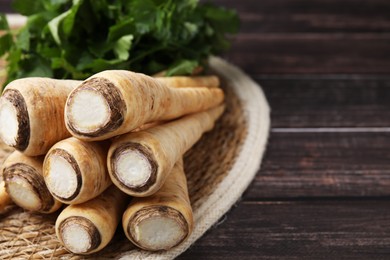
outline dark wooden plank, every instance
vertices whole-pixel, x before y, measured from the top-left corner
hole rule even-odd
[[[240,16],[242,22],[241,33],[271,33],[280,32],[280,33],[321,32],[390,32],[390,2],[386,0],[348,0],[344,1],[332,0],[268,0],[264,1],[252,0],[241,1],[231,0],[213,0],[214,3],[236,9]]]
[[[239,66],[251,75],[272,74],[364,74],[390,74],[390,54],[390,34],[308,34],[304,33],[300,34],[254,34],[242,34],[238,35],[233,44],[231,50],[224,56],[229,60]]]
[[[254,200],[270,198],[278,198],[327,197],[337,197],[390,196],[390,132],[364,133],[281,133],[273,132],[271,136],[265,157],[262,163],[261,169],[245,194],[244,198],[248,200]]]
[[[257,75],[266,73],[275,74],[295,73],[299,74],[310,73],[361,73],[365,74],[390,73],[390,60],[385,57],[390,57],[390,2],[385,0],[376,0],[370,1],[360,0],[336,1],[320,0],[314,1],[308,0],[242,1],[222,0],[213,2],[237,9],[242,20],[241,32],[236,39],[231,50],[225,56],[252,75]],[[4,11],[8,10],[7,1],[2,0],[1,5]]]
[[[229,212],[221,224],[209,231],[178,259],[313,259],[388,259],[390,252],[390,209],[388,201],[376,201],[366,200],[364,201],[317,201],[295,202],[243,202]]]
[[[255,78],[263,88],[272,109],[272,127],[276,128],[305,127],[390,127],[390,77],[384,77],[380,79],[367,78],[356,76],[347,76],[343,78],[335,76],[321,79],[317,79],[313,76],[304,78],[289,78],[279,79]]]
[[[350,0],[346,1],[328,0],[270,0],[266,1],[250,0],[243,1],[227,0],[212,0],[211,2],[237,10],[242,21],[241,32],[284,32],[288,33],[297,32],[382,32],[390,30],[390,3],[386,0]],[[12,11],[10,4],[11,0],[0,0],[0,12],[8,12]]]
[[[286,74],[290,73],[301,74],[313,73],[320,74],[339,73],[386,74],[390,73],[390,62],[386,57],[390,57],[390,2],[385,0],[376,0],[372,1],[356,0],[341,1],[333,0],[289,0],[259,1],[253,0],[245,1],[220,0],[212,2],[237,9],[242,21],[241,31],[234,42],[233,47],[225,57],[238,65],[252,75],[267,74]]]
[[[0,0],[0,12],[7,13],[13,12],[12,8],[11,7],[11,0]]]
[[[250,32],[263,33],[271,33],[280,32],[285,33],[308,32],[380,32],[390,31],[390,3],[386,0],[349,0],[345,1],[331,0],[269,0],[265,1],[251,0],[242,1],[230,0],[208,0],[211,2],[237,10],[242,21],[241,32],[246,33]],[[11,12],[11,0],[0,0],[0,12]]]

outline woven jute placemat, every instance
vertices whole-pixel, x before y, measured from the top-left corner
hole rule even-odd
[[[188,180],[189,191],[194,213],[195,227],[191,236],[181,245],[167,252],[152,253],[137,249],[127,240],[120,227],[119,227],[111,243],[103,250],[89,257],[70,254],[59,243],[55,235],[54,224],[58,213],[48,215],[34,214],[12,206],[5,215],[0,216],[0,259],[44,259],[48,258],[73,259],[82,259],[86,258],[97,259],[115,258],[126,259],[171,259],[179,255],[189,247],[223,216],[240,197],[254,177],[260,166],[268,137],[270,124],[270,111],[264,95],[260,87],[239,69],[219,58],[213,57],[210,61],[211,69],[221,76],[226,97],[226,111],[213,130],[205,134],[202,138],[185,156],[185,169]],[[0,161],[2,162],[12,150],[0,142]]]

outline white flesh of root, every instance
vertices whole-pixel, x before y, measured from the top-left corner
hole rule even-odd
[[[17,112],[13,104],[6,99],[4,98],[0,98],[0,137],[6,144],[10,146],[14,146],[16,145],[16,141],[18,137],[18,129],[19,131],[17,116]]]
[[[22,178],[14,177],[12,179],[8,181],[7,186],[8,184],[8,192],[13,201],[18,205],[23,208],[30,210],[35,210],[41,207],[41,201],[37,194],[33,191],[33,189],[26,179]]]
[[[136,187],[141,186],[146,183],[149,178],[151,174],[151,166],[148,159],[141,153],[135,150],[126,150],[119,154],[119,155],[116,159],[116,170],[115,172],[119,180],[125,185],[129,187]]]
[[[90,236],[88,231],[83,225],[75,223],[70,224],[72,225],[68,225],[62,229],[62,240],[64,243],[66,248],[68,248],[71,252],[76,253],[84,253],[88,252],[90,248],[92,243],[92,239]]]
[[[179,223],[176,221],[174,219],[160,216],[152,216],[154,217],[147,218],[143,220],[136,226],[135,231],[135,238],[139,243],[141,245],[151,250],[161,250],[168,249],[176,245],[182,240],[185,235]]]
[[[77,176],[71,164],[61,156],[54,155],[49,157],[49,163],[48,161],[49,169],[48,173],[45,179],[48,189],[56,196],[62,198],[68,198],[72,196],[76,191],[78,185],[77,181]]]
[[[70,116],[72,123],[75,127],[79,131],[87,133],[96,131],[103,126],[109,121],[110,117],[110,111],[109,106],[104,96],[99,93],[98,92],[86,89],[87,90],[81,90],[75,93],[72,99],[72,103],[69,107]],[[88,104],[88,107],[85,107],[85,104]]]

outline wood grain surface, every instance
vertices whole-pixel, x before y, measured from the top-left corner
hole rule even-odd
[[[345,1],[329,0],[268,0],[264,1],[250,0],[243,1],[225,0],[214,0],[213,2],[237,9],[240,15],[242,23],[240,34],[236,37],[232,50],[225,56],[252,75],[267,74],[331,74],[335,73],[360,74],[390,74],[390,60],[385,57],[390,57],[390,3],[385,0],[349,0]]]
[[[232,48],[224,57],[239,66],[262,85],[272,109],[272,131],[265,158],[255,179],[236,206],[186,252],[178,259],[390,259],[390,57],[390,0],[248,0],[244,1],[226,0],[213,0],[214,3],[237,9],[242,22],[240,32],[233,40]],[[9,11],[9,1],[0,0],[0,11]]]
[[[14,11],[11,6],[11,0],[0,0],[0,12],[5,13],[9,13],[14,12]]]
[[[262,0],[264,1],[252,0],[239,1],[233,0],[214,0],[210,2],[236,9],[239,13],[242,22],[241,33],[252,33],[256,34],[267,33],[285,33],[289,34],[302,33],[374,33],[388,32],[390,28],[389,12],[390,8],[387,0],[346,0],[342,1],[334,0]]]
[[[261,202],[241,202],[237,208],[233,208],[226,217],[191,248],[180,257],[180,259],[388,259],[390,244],[390,204],[388,200],[363,200],[359,201],[341,200],[337,201],[316,200],[312,201],[283,201]]]
[[[317,197],[329,197],[333,198],[344,197],[390,196],[390,132],[377,132],[373,133],[363,132],[332,132],[328,131],[310,132],[279,132],[275,128],[269,141],[268,150],[261,169],[245,195],[245,199],[254,200],[261,199]]]
[[[390,75],[386,76],[332,75],[318,76],[320,75],[294,76],[284,76],[276,75],[272,77],[256,77],[255,79],[261,83],[272,108],[272,124],[273,128],[321,128],[344,127],[390,127]]]
[[[272,131],[267,153],[263,161],[262,168],[238,205],[181,258],[223,259],[388,259],[390,254],[389,205],[390,177],[390,113],[390,2],[385,0],[349,0],[345,1],[329,0],[287,0],[245,1],[219,0],[214,2],[235,8],[239,11],[242,23],[241,31],[234,41],[232,50],[224,56],[241,67],[262,85],[272,109]]]

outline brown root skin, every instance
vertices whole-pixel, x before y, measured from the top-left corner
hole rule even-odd
[[[17,118],[19,126],[18,136],[14,138],[18,141],[14,147],[29,156],[36,156],[45,154],[53,144],[71,135],[66,129],[63,117],[66,100],[70,92],[81,83],[80,81],[68,80],[58,80],[46,78],[26,78],[16,80],[8,84],[3,92],[4,97],[13,104],[17,112]]]
[[[63,205],[51,195],[46,186],[42,174],[42,169],[43,157],[29,157],[17,151],[15,151],[7,158],[2,167],[2,171],[6,189],[7,192],[13,201],[19,206],[31,211],[43,213],[51,213],[59,209]]]
[[[129,132],[147,123],[156,121],[169,120],[188,114],[206,110],[221,104],[224,98],[223,90],[216,88],[209,89],[201,87],[197,88],[172,88],[157,80],[143,74],[126,71],[117,70],[100,72],[84,82],[69,95],[65,110],[65,119],[68,130],[77,138],[90,141],[103,140]],[[78,103],[85,99],[85,107],[88,107],[90,99],[85,96],[93,95],[96,101],[95,105],[102,113],[93,117],[93,121],[85,124],[85,120],[77,119],[83,106]],[[109,86],[111,92],[107,93],[99,85]]]
[[[101,250],[108,244],[114,235],[116,229],[127,203],[128,203],[129,197],[112,185],[112,186],[99,196],[87,202],[79,204],[71,205],[64,209],[58,217],[55,226],[57,236],[60,241],[68,250],[72,252],[72,247],[78,246],[78,243],[82,243],[91,244],[85,252],[76,252],[80,254],[88,255]],[[76,225],[73,229],[81,227],[91,243],[87,243],[87,241],[77,241],[76,245],[73,240],[64,241],[65,228],[71,228],[72,223]],[[71,240],[72,236],[69,237]]]
[[[178,76],[175,76],[171,77],[156,77],[156,79],[167,86],[176,88],[195,87],[217,88],[220,87],[220,81],[218,77],[216,76],[200,76],[194,77]]]
[[[135,133],[129,133],[114,139],[108,153],[107,162],[108,169],[112,182],[124,192],[135,197],[143,197],[152,195],[160,189],[178,159],[200,139],[203,133],[212,129],[215,122],[223,112],[225,106],[220,106],[209,110],[189,115],[162,125],[160,125]],[[120,171],[121,156],[124,156],[132,150],[137,150],[137,147],[142,147],[138,154],[144,154],[146,159],[150,162],[150,169],[156,169],[156,175],[152,171],[149,178],[144,184],[135,186],[128,184],[132,181],[123,181],[120,176],[130,175],[128,172]]]
[[[204,71],[204,67],[202,66],[198,66],[196,67],[195,67],[191,73],[191,76],[195,76],[199,75]],[[166,76],[167,72],[167,70],[162,70],[164,71],[161,71],[152,75],[154,77],[167,77],[169,76]],[[175,76],[173,76],[173,77],[177,77]],[[170,75],[169,78],[170,77],[171,77]]]
[[[160,121],[156,121],[158,122],[153,122],[145,124],[131,131],[132,132],[137,132],[145,130],[165,123],[167,122]],[[111,140],[110,138],[109,140]]]
[[[188,193],[186,178],[184,172],[182,159],[180,159],[172,170],[166,181],[159,191],[151,196],[142,198],[133,198],[131,202],[123,215],[122,221],[123,229],[129,240],[142,249],[154,251],[163,250],[167,250],[183,242],[191,233],[193,229],[193,216]],[[168,219],[175,223],[176,228],[182,232],[176,236],[175,240],[168,243],[165,239],[158,243],[153,245],[148,239],[148,233],[144,234],[142,227],[148,220],[153,219]],[[158,234],[159,230],[157,229],[151,233]],[[167,232],[178,233],[168,229]],[[160,226],[159,229],[165,228]],[[174,234],[171,238],[175,237]]]
[[[12,201],[12,200],[6,191],[4,180],[3,182],[0,177],[0,215],[6,213],[10,207],[14,204]]]
[[[45,158],[43,166],[43,174],[47,186],[53,195],[60,201],[66,204],[76,204],[85,202],[96,197],[106,190],[112,183],[107,171],[106,160],[109,145],[105,143],[87,142],[72,137],[61,141],[56,144],[50,149]],[[68,180],[59,181],[54,178],[58,177],[64,177],[61,174],[62,170],[54,162],[56,158],[62,158],[69,166],[73,171],[76,180],[76,184]],[[75,191],[68,196],[61,196],[59,192],[55,190],[55,183],[61,183],[61,189]]]

